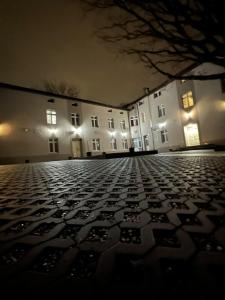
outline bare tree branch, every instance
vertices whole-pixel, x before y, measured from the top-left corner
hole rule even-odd
[[[78,97],[79,93],[79,89],[77,87],[69,85],[65,82],[62,81],[57,83],[52,81],[44,80],[44,86],[46,91],[51,92],[55,94],[67,96],[72,97]]]
[[[98,29],[98,36],[106,42],[115,43],[120,43],[123,50],[121,52],[131,55],[136,55],[148,68],[152,68],[164,75],[170,78],[178,79],[182,78],[204,80],[223,78],[225,77],[224,70],[217,74],[188,75],[177,75],[176,72],[168,72],[170,64],[175,62],[179,63],[183,62],[185,66],[189,65],[207,63],[212,63],[225,69],[225,20],[224,16],[225,6],[225,0],[149,0],[144,1],[138,0],[79,0],[87,5],[89,11],[97,9],[103,12],[111,13],[111,23]]]

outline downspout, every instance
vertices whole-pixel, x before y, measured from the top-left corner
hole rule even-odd
[[[152,139],[153,150],[155,150],[155,143],[154,138],[153,127],[152,118],[151,109],[149,95],[149,90],[147,95],[148,99],[148,104],[150,119],[150,124]]]

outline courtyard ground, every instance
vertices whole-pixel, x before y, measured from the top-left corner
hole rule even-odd
[[[103,160],[74,160],[29,164],[0,166],[0,274],[1,290],[17,293],[17,297],[30,299],[44,297],[48,292],[48,299],[90,299],[96,294],[103,299],[114,299],[121,296],[127,299],[146,299],[146,292],[150,299],[209,299],[224,292],[225,264],[225,158],[224,153],[184,153]]]

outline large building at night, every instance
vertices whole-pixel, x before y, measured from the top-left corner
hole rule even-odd
[[[149,150],[165,151],[203,144],[225,144],[225,89],[224,80],[198,81],[183,81],[177,80],[166,83],[156,90],[150,91],[125,109],[110,107],[81,99],[59,96],[44,92],[2,84],[0,88],[0,163],[18,163],[56,160],[90,156],[113,152],[127,152],[132,145],[136,151]],[[205,64],[192,70],[195,74],[200,72],[206,74],[217,70],[215,66]]]
[[[136,151],[141,150],[150,150],[155,149],[159,151],[164,151],[173,150],[185,147],[207,144],[220,144],[225,145],[225,81],[224,80],[194,80],[174,80],[149,93],[139,99],[129,107],[130,128],[131,138]],[[194,68],[190,73],[197,74],[209,74],[215,72],[222,72],[221,68],[208,63]]]

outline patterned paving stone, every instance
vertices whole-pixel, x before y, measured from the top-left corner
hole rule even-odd
[[[225,273],[221,271],[225,265],[225,157],[191,156],[142,156],[144,157],[103,160],[75,160],[33,164],[0,166],[0,277],[6,288],[12,286],[26,289],[28,285],[34,289],[48,287],[55,296],[60,295],[60,290],[71,291],[75,285],[80,294],[87,286],[90,292],[100,289],[104,298],[114,299],[118,292],[126,297],[139,296],[151,290],[152,299],[161,299],[170,294],[179,298],[184,290],[188,298],[194,293],[199,295],[199,299],[205,299],[201,288],[204,284],[205,295],[212,295],[224,289],[220,278]]]

